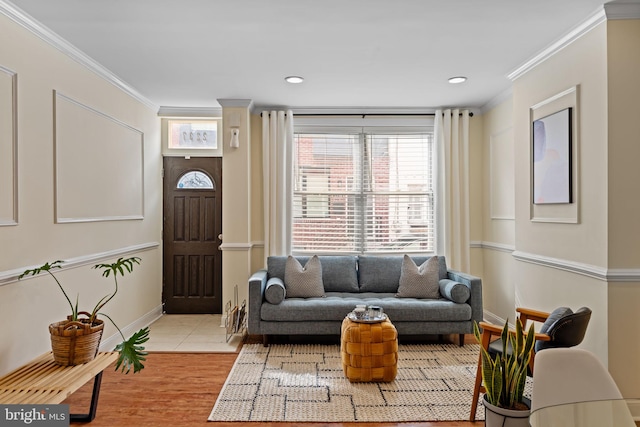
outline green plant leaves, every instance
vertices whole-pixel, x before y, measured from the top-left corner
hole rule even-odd
[[[482,371],[482,376],[487,399],[493,405],[510,409],[515,408],[516,404],[522,401],[524,392],[529,362],[532,356],[535,339],[535,332],[533,323],[529,328],[525,338],[521,321],[516,319],[516,331],[509,331],[507,320],[501,332],[502,346],[502,353],[494,358],[485,349],[481,347]],[[478,343],[482,342],[478,325],[474,322],[474,334]]]
[[[105,277],[109,277],[112,272],[115,278],[118,274],[118,272],[121,276],[125,276],[124,269],[129,273],[131,273],[135,264],[140,264],[140,258],[136,257],[125,258],[120,258],[115,262],[110,264],[106,263],[96,265],[92,268],[98,269],[102,269],[103,271],[102,275]]]
[[[148,353],[144,351],[144,346],[141,345],[149,340],[149,327],[145,327],[133,335],[127,340],[116,346],[115,350],[119,352],[119,356],[116,362],[115,370],[121,369],[121,372],[128,374],[132,366],[135,374],[144,368],[142,361],[145,361]]]
[[[125,341],[115,347],[120,354],[116,365],[116,371],[121,367],[123,372],[128,373],[132,366],[135,374],[145,367],[141,362],[145,360],[146,353],[142,344],[149,339],[149,331],[148,327],[140,330],[127,341],[121,331],[111,317],[100,311],[118,292],[118,284],[117,277],[119,273],[122,276],[132,272],[135,264],[140,264],[141,259],[138,257],[130,257],[128,258],[119,258],[115,263],[105,263],[94,265],[93,268],[103,270],[102,277],[109,277],[113,273],[115,285],[114,292],[106,295],[99,300],[91,313],[79,311],[77,296],[74,306],[61,284],[51,270],[61,268],[63,261],[59,260],[50,263],[48,262],[39,267],[25,271],[17,278],[21,279],[28,275],[35,276],[43,272],[47,273],[53,278],[65,297],[71,309],[71,320],[77,320],[79,314],[85,314],[89,317],[89,321],[93,323],[99,314],[106,317],[111,321]]]

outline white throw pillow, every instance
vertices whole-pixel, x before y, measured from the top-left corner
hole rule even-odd
[[[302,267],[298,260],[292,256],[288,256],[285,267],[285,271],[284,282],[286,290],[286,298],[298,298],[325,297],[322,276],[322,267],[318,257],[315,255],[308,260],[306,265]]]
[[[439,261],[437,256],[433,256],[418,267],[410,256],[404,255],[398,290],[396,297],[434,299],[440,298],[439,285]]]

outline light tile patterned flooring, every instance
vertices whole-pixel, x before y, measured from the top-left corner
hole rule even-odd
[[[227,343],[222,315],[208,314],[189,315],[179,314],[165,314],[150,325],[150,338],[144,347],[149,352],[237,352],[243,337],[239,335],[233,335]]]

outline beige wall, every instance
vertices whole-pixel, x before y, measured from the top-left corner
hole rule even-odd
[[[640,92],[640,86],[630,83],[640,71],[640,52],[637,48],[640,37],[640,21],[606,21],[514,81],[511,97],[483,115],[484,173],[483,282],[485,316],[498,318],[511,317],[515,306],[524,306],[547,311],[562,305],[577,308],[588,305],[594,312],[582,347],[594,352],[605,363],[625,396],[634,397],[640,394],[640,344],[632,337],[633,325],[639,323],[640,288],[637,282],[627,282],[617,277],[637,277],[640,253],[637,219],[640,213],[640,200],[635,194],[640,171],[635,165],[640,155],[637,136],[640,132],[640,123],[634,115]],[[572,87],[576,87],[575,106],[577,110],[577,222],[532,221],[530,162],[530,123],[532,107]],[[492,192],[505,190],[491,184],[492,141],[512,133],[514,156],[514,220],[492,218]],[[505,202],[505,194],[498,198]]]
[[[159,122],[156,112],[73,60],[5,16],[0,14],[0,40],[7,41],[0,44],[0,65],[17,73],[18,85],[18,151],[19,225],[0,227],[0,322],[4,325],[0,330],[0,374],[50,349],[47,324],[64,318],[68,313],[67,303],[51,278],[44,277],[15,281],[17,274],[27,268],[57,259],[78,261],[88,260],[88,265],[61,270],[58,276],[72,299],[80,292],[80,304],[92,308],[96,301],[112,289],[113,283],[101,277],[99,272],[90,268],[102,256],[107,256],[107,260],[121,256],[136,255],[142,258],[142,265],[135,268],[134,274],[122,280],[119,293],[105,311],[123,328],[159,312],[161,301],[161,226],[162,204]],[[54,224],[54,90],[115,120],[144,133],[144,219]],[[116,331],[107,321],[103,342],[109,343]],[[120,173],[116,164],[106,168],[102,163],[98,169]],[[113,189],[127,197],[126,188]],[[90,204],[97,194],[83,201]]]
[[[609,21],[607,29],[608,49],[608,206],[609,223],[608,232],[608,267],[618,272],[633,271],[637,278],[640,264],[640,228],[637,223],[640,216],[640,198],[638,192],[640,173],[637,163],[640,158],[640,145],[637,140],[640,133],[640,121],[637,116],[640,87],[636,80],[640,72],[640,20]],[[633,339],[634,326],[640,324],[640,282],[609,283],[608,296],[609,317],[608,321],[609,359],[609,368],[624,396],[637,397],[640,393],[640,341]]]
[[[481,217],[483,256],[483,301],[486,318],[491,321],[502,322],[508,319],[512,321],[515,315],[515,291],[513,275],[514,261],[512,254],[515,244],[515,192],[514,187],[515,171],[513,163],[514,150],[513,125],[513,105],[511,96],[483,115],[483,147],[481,156],[483,163],[482,187],[484,191],[482,202],[483,213]]]
[[[515,159],[516,251],[524,254],[525,260],[516,261],[514,272],[515,296],[516,304],[546,311],[565,305],[575,309],[583,305],[591,308],[593,313],[583,347],[594,352],[607,364],[607,282],[582,275],[564,272],[545,263],[531,263],[531,257],[542,258],[564,265],[574,263],[606,270],[607,248],[606,165],[607,154],[606,137],[607,123],[606,24],[602,24],[513,82],[513,94]],[[530,108],[539,103],[574,86],[578,86],[577,103],[577,161],[578,191],[576,195],[578,207],[578,222],[574,224],[531,221],[530,138]]]

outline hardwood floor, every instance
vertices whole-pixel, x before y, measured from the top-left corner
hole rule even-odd
[[[142,427],[181,426],[237,427],[243,424],[230,422],[218,423],[207,422],[207,418],[238,354],[206,353],[150,353],[145,364],[145,368],[141,373],[125,375],[110,368],[104,371],[96,419],[89,424],[72,423],[72,425],[86,425],[92,427]],[[380,426],[410,426],[421,427],[438,426],[443,427],[482,426],[484,421],[474,423],[468,422],[387,423],[250,423],[251,427],[328,426],[336,427],[347,426],[355,427]],[[70,413],[87,413],[93,382],[91,381],[63,402],[70,405]]]

